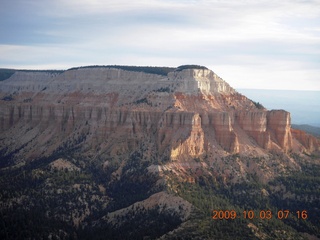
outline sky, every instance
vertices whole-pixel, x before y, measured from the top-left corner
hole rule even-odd
[[[113,0],[0,0],[0,68],[35,69],[67,69],[72,67],[92,65],[111,65],[166,66],[175,67],[186,64],[204,65],[213,71],[235,88],[305,90],[320,90],[320,0],[176,0]]]

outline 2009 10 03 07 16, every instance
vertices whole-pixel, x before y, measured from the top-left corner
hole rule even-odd
[[[306,210],[299,210],[295,212],[290,212],[290,210],[278,210],[275,214],[270,210],[261,210],[258,212],[256,212],[252,210],[245,210],[241,213],[239,214],[234,210],[212,210],[212,219],[216,220],[229,219],[237,219],[241,218],[248,219],[264,219],[268,220],[273,218],[274,217],[281,220],[283,219],[292,218],[296,217],[296,218],[305,220],[308,218],[308,214]]]

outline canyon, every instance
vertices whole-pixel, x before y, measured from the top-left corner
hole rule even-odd
[[[0,166],[3,172],[12,169],[25,169],[34,165],[30,176],[35,179],[53,172],[69,172],[74,177],[88,172],[88,168],[100,173],[104,180],[95,186],[85,183],[81,188],[89,192],[96,188],[96,200],[106,207],[114,199],[118,199],[117,191],[129,183],[140,189],[136,184],[147,186],[137,198],[126,204],[117,203],[96,221],[96,226],[112,225],[122,229],[127,221],[122,220],[135,209],[141,209],[140,214],[157,209],[157,214],[174,215],[178,233],[181,229],[180,223],[188,220],[196,208],[183,195],[179,195],[182,184],[197,184],[204,182],[226,186],[251,181],[254,177],[260,184],[268,184],[279,177],[302,171],[304,164],[320,164],[319,159],[320,140],[313,136],[302,131],[291,128],[290,113],[284,110],[269,110],[239,93],[211,70],[200,66],[184,66],[173,68],[108,66],[77,67],[64,71],[14,71],[10,77],[0,82]],[[78,227],[94,212],[87,203],[82,203],[86,205],[84,212],[73,212],[63,217]],[[70,189],[80,189],[80,185],[70,185]],[[47,181],[44,186],[51,188]]]
[[[141,72],[131,72],[120,69],[96,67],[97,68],[83,68],[66,71],[60,74],[41,72],[17,72],[8,79],[0,83],[1,103],[0,122],[1,146],[7,147],[6,153],[20,149],[15,155],[19,157],[32,158],[50,154],[67,141],[76,141],[84,134],[88,135],[83,145],[90,144],[92,149],[99,149],[96,155],[112,154],[116,152],[121,155],[132,151],[141,142],[146,142],[143,138],[153,136],[149,141],[149,152],[163,155],[166,150],[188,156],[194,157],[212,153],[213,148],[220,152],[249,154],[256,152],[262,153],[266,150],[277,149],[286,152],[298,149],[310,152],[319,150],[319,143],[316,139],[291,130],[290,113],[283,110],[272,110],[260,109],[249,99],[238,93],[212,71],[207,69],[187,69],[171,72],[166,76]],[[19,136],[17,140],[4,136]],[[110,147],[118,141],[116,149]],[[169,154],[167,157],[176,157]],[[9,96],[11,100],[5,100]]]
[[[312,153],[319,150],[319,140],[309,135],[291,129],[290,113],[283,110],[267,110],[262,107],[257,107],[253,101],[238,93],[210,69],[186,69],[169,72],[167,76],[107,67],[95,67],[74,69],[59,73],[17,71],[8,79],[0,82],[0,96],[1,102],[0,115],[1,151],[4,156],[15,152],[13,161],[30,160],[50,155],[58,150],[77,147],[83,155],[98,158],[127,159],[133,151],[143,149],[143,158],[158,160],[185,161],[205,157],[211,159],[215,156],[222,156],[239,153],[250,156],[264,156],[271,150],[287,153],[292,151]]]

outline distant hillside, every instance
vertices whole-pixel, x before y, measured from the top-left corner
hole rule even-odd
[[[69,70],[73,70],[87,68],[98,68],[96,67],[103,68],[115,68],[128,71],[141,72],[160,75],[167,76],[168,73],[173,71],[177,68],[165,67],[160,67],[142,66],[132,66],[114,65],[91,65],[93,66],[88,66],[78,67],[67,69]]]
[[[181,71],[187,69],[202,69],[207,70],[208,68],[204,66],[196,65],[182,65],[178,67],[177,70],[177,71]]]
[[[305,124],[301,125],[296,124],[292,124],[292,128],[301,130],[306,132],[317,137],[320,137],[320,128]]]
[[[125,70],[127,71],[142,72],[166,76],[169,72],[176,71],[181,71],[187,69],[201,69],[208,70],[208,68],[204,66],[196,65],[182,65],[176,68],[170,67],[164,67],[144,66],[134,66],[116,65],[91,65],[93,66],[89,66],[75,67],[67,70],[72,70],[84,68],[95,68],[99,67],[108,68],[115,68]]]
[[[0,81],[2,81],[9,78],[14,74],[16,70],[12,69],[0,69]]]
[[[39,72],[56,73],[62,73],[65,71],[63,70],[22,70],[12,69],[8,69],[0,68],[0,81],[3,81],[11,77],[14,73],[19,71],[22,72]]]

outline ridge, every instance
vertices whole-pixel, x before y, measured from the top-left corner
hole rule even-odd
[[[0,238],[11,238],[102,239],[108,237],[114,239],[222,239],[228,235],[231,239],[244,238],[301,239],[301,229],[309,234],[318,235],[319,193],[320,140],[300,130],[291,128],[290,113],[284,110],[268,110],[239,93],[215,73],[203,66],[184,65],[177,68],[92,66],[75,68],[61,72],[39,71],[18,71],[5,73],[8,78],[0,82],[0,223]],[[222,213],[238,211],[239,216],[248,209],[262,218],[266,208],[276,216],[278,209],[289,209],[294,214],[298,207],[305,218],[292,221],[276,219],[213,219],[214,209]],[[251,229],[258,229],[264,234],[260,235]]]

